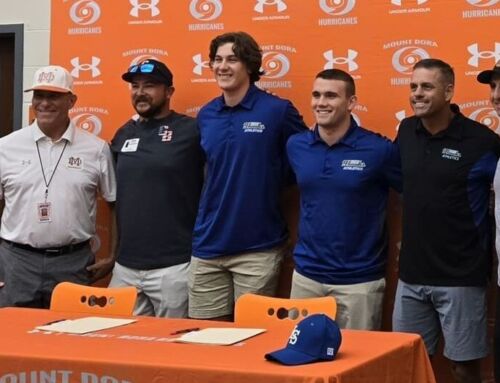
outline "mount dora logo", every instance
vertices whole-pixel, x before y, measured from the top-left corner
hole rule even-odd
[[[94,114],[90,113],[82,113],[75,115],[72,119],[75,125],[81,129],[82,129],[97,136],[101,133],[102,129],[102,122],[100,118]]]
[[[223,8],[222,4],[220,0],[192,0],[189,7],[191,15],[196,19],[202,21],[212,21],[216,19],[221,15]]]
[[[194,23],[188,24],[188,31],[194,31],[219,30],[224,29],[224,23],[212,23],[221,16],[223,9],[223,5],[221,0],[191,0],[189,7],[190,12],[192,17],[198,21],[203,23]]]
[[[459,104],[460,109],[465,116],[466,114],[469,118],[474,120],[485,125],[490,129],[498,133],[500,129],[500,118],[488,100],[475,100]]]
[[[262,65],[261,69],[265,72],[264,77],[269,79],[273,79],[280,78],[284,76],[289,72],[290,68],[290,61],[286,55],[278,51],[270,51],[264,53],[262,57]]]
[[[346,66],[347,71],[352,74],[352,72],[356,71],[359,67],[359,66],[355,60],[358,56],[358,51],[351,49],[347,49],[347,56],[340,56],[336,55],[333,49],[323,52],[323,56],[326,62],[323,68],[326,69],[331,69],[335,68],[340,65],[341,66]]]
[[[400,76],[396,77],[392,77],[390,80],[391,85],[408,85],[411,81],[410,77],[414,66],[420,60],[432,57],[428,50],[431,48],[437,48],[438,46],[436,42],[428,40],[409,39],[407,40],[402,40],[385,43],[383,45],[383,50],[393,50],[391,61],[393,69]]]
[[[500,15],[500,0],[467,0],[467,3],[474,7],[473,9],[468,9],[463,11],[462,16],[464,19],[471,18],[499,17]]]
[[[392,58],[392,64],[394,69],[398,72],[404,74],[410,75],[412,71],[413,66],[419,61],[426,58],[430,57],[429,53],[425,49],[415,46],[409,46],[398,49],[393,55]]]
[[[74,3],[70,8],[70,17],[73,22],[79,25],[85,26],[93,24],[100,18],[101,12],[100,8],[98,4],[95,0],[79,0]]]
[[[263,53],[261,70],[265,73],[257,84],[261,87],[266,88],[292,88],[292,82],[286,78],[292,66],[291,56],[296,53],[296,49],[290,46],[275,44],[277,45],[270,44],[272,45],[267,45],[261,46]]]
[[[478,7],[488,7],[494,5],[496,5],[500,0],[467,0],[467,2],[471,5]]]
[[[168,52],[160,48],[135,48],[137,49],[132,49],[122,52],[122,57],[130,60],[127,68],[134,65],[138,64],[148,59],[154,59],[159,61],[163,61],[163,58],[168,56]]]
[[[80,27],[68,28],[68,35],[87,34],[99,34],[103,32],[100,26],[92,26],[100,19],[101,13],[100,7],[97,1],[93,0],[78,0],[72,4],[69,10],[69,16],[73,23],[78,25]]]
[[[331,16],[342,16],[347,14],[353,10],[356,4],[356,0],[319,0],[319,3],[321,10]]]
[[[352,12],[356,4],[356,0],[319,0],[319,6],[322,11],[331,18],[320,18],[318,21],[319,26],[346,25],[351,25],[359,23],[357,17],[345,17]]]

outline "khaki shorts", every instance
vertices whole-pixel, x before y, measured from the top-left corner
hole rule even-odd
[[[294,270],[292,281],[291,298],[303,298],[327,296],[332,296],[336,299],[337,307],[336,321],[341,328],[364,330],[380,330],[381,325],[383,302],[385,287],[385,279],[383,278],[373,281],[362,283],[343,285],[336,285],[322,284],[304,276]]]
[[[282,246],[268,250],[218,257],[210,260],[202,259],[192,256],[188,281],[189,293],[189,316],[193,318],[207,319],[231,315],[234,309],[234,303],[238,297],[245,293],[255,293],[270,296],[274,296],[277,288],[281,266],[286,247]]]

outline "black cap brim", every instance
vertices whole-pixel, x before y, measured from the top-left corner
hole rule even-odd
[[[132,73],[126,72],[128,73],[125,73],[121,76],[124,81],[129,82],[129,83],[133,81],[136,76],[139,75],[145,76],[152,79],[156,82],[166,84],[166,85],[171,87],[172,83],[168,81],[162,76],[157,75],[153,74],[143,73]]]

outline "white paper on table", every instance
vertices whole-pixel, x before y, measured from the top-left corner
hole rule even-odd
[[[201,330],[189,332],[177,338],[172,339],[173,342],[206,344],[219,345],[229,345],[237,343],[241,341],[257,335],[266,331],[265,329],[245,328],[206,328]]]
[[[45,325],[37,326],[36,329],[45,331],[70,333],[77,334],[82,334],[126,325],[137,321],[134,319],[121,319],[115,318],[93,317],[86,317],[72,320],[64,320]]]

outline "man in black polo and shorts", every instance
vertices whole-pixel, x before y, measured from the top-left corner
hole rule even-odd
[[[131,84],[131,102],[139,117],[130,120],[118,130],[112,141],[111,148],[116,160],[117,186],[117,217],[119,240],[116,262],[110,286],[132,285],[138,289],[138,300],[134,311],[134,315],[152,315],[166,317],[183,317],[187,315],[188,302],[187,275],[191,251],[191,239],[203,178],[204,157],[200,145],[196,119],[177,113],[170,109],[170,100],[173,93],[173,75],[164,63],[153,59],[149,59],[131,67],[121,77]]]

